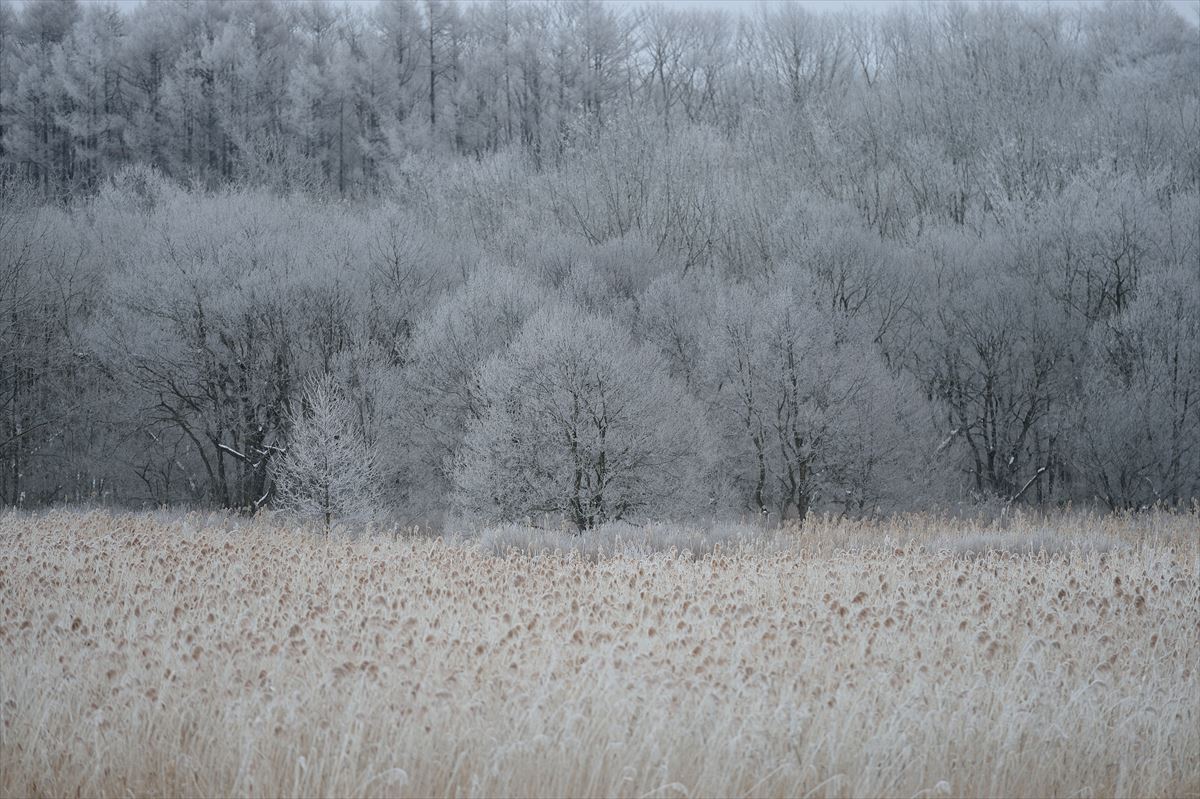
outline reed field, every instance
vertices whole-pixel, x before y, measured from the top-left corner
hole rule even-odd
[[[637,797],[734,796],[1200,796],[1200,515],[1159,513],[1122,517],[1077,515],[979,525],[918,516],[871,524],[822,520],[761,536],[628,528],[606,549],[551,533],[462,536],[318,533],[271,518],[64,511],[0,515],[0,792],[1,796],[610,796]]]

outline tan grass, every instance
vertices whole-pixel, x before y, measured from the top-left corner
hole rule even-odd
[[[697,556],[664,552],[592,557],[576,552],[498,557],[487,547],[432,538],[324,539],[272,523],[215,517],[56,512],[0,515],[0,796],[902,796],[1194,796],[1200,793],[1200,564],[1196,514],[1012,522],[1002,532],[1006,541],[1057,534],[1055,551],[972,544],[956,552],[952,523],[917,516],[880,525],[817,522],[802,532],[776,533],[771,546],[742,545]]]

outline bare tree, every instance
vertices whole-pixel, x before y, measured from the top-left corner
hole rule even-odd
[[[1158,505],[1180,506],[1200,492],[1200,295],[1182,269],[1162,277],[1142,292],[1116,320],[1092,331],[1090,361],[1077,414],[1075,463],[1080,481],[1114,511]]]
[[[612,321],[567,307],[547,309],[532,317],[508,351],[489,362],[481,372],[481,393],[488,405],[484,414],[469,430],[458,458],[454,479],[459,503],[468,511],[494,519],[514,519],[533,514],[562,514],[583,531],[610,520],[697,512],[706,491],[704,450],[708,439],[703,411],[667,374],[667,366],[657,352],[636,343]]]
[[[869,511],[884,499],[896,503],[916,485],[904,479],[925,466],[918,460],[923,404],[913,385],[890,374],[863,329],[815,304],[804,287],[732,288],[720,302],[705,348],[711,414],[722,435],[722,466],[740,504],[754,511],[802,521],[818,503],[852,512]]]

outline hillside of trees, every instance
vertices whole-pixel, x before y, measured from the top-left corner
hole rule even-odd
[[[757,514],[800,521],[809,513],[875,514],[985,502],[1013,505],[1188,506],[1200,496],[1200,29],[1160,2],[1024,7],[1002,4],[907,6],[876,15],[816,14],[782,3],[739,15],[665,4],[638,8],[592,2],[354,4],[159,0],[128,10],[71,0],[0,3],[0,505],[32,507],[58,502],[275,508],[296,491],[276,480],[336,448],[360,495],[407,519],[457,514],[484,522],[554,514],[585,528],[608,520]]]

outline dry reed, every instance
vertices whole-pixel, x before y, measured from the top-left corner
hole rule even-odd
[[[1196,514],[1057,520],[1062,535],[1054,551],[988,545],[955,550],[952,523],[915,516],[876,526],[823,521],[767,547],[745,544],[701,554],[665,552],[588,557],[578,552],[496,556],[485,547],[433,538],[322,538],[271,522],[214,517],[55,512],[0,515],[0,792],[1,796],[938,796],[1159,796],[1200,794],[1200,567]],[[1004,536],[1046,537],[1045,527],[1018,521]]]

